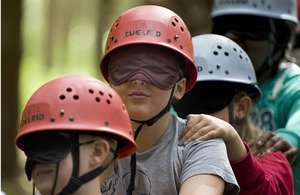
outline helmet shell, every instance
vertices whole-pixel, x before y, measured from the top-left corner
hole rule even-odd
[[[252,15],[270,18],[277,19],[285,20],[293,22],[296,26],[298,24],[297,9],[297,4],[296,0],[229,0],[231,1],[225,0],[214,0],[214,4],[211,16],[213,18],[220,16],[229,15]]]
[[[184,74],[188,76],[186,92],[190,90],[196,81],[197,73],[196,68],[193,62],[194,57],[193,54],[193,47],[190,32],[182,19],[174,12],[164,7],[152,5],[146,5],[133,8],[120,15],[113,24],[109,33],[106,44],[105,52],[100,64],[101,71],[104,78],[108,81],[108,76],[107,67],[110,53],[120,47],[133,44],[150,44],[165,47],[175,51],[185,58],[185,63]]]
[[[198,73],[197,82],[217,81],[222,82],[229,82],[235,84],[241,84],[245,85],[253,91],[255,92],[252,98],[255,103],[261,98],[261,92],[258,86],[254,69],[252,63],[250,59],[244,50],[237,44],[233,41],[226,37],[220,35],[212,34],[205,34],[203,35],[199,35],[192,38],[194,46],[195,56],[195,63],[197,67]]]
[[[72,132],[76,131],[85,132],[98,132],[116,135],[127,141],[117,153],[120,158],[133,154],[137,149],[136,143],[134,142],[132,128],[129,116],[123,102],[119,96],[111,87],[99,80],[89,76],[77,75],[65,75],[52,80],[42,86],[31,96],[24,109],[22,115],[18,134],[15,141],[17,146],[23,150],[24,148],[21,137],[37,132],[48,131],[68,131]]]

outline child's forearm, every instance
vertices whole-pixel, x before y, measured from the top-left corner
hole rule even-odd
[[[233,141],[224,142],[226,143],[227,153],[228,157],[230,162],[235,162],[240,160],[245,156],[247,155],[247,150],[238,134],[236,134],[232,140]]]

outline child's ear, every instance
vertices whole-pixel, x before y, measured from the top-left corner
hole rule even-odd
[[[104,139],[102,139],[100,138],[94,142],[92,146],[92,150],[91,165],[95,165],[93,166],[99,165],[104,163],[106,158],[108,155],[110,150],[110,146],[108,142]]]
[[[239,101],[236,103],[235,104],[235,118],[237,119],[241,119],[246,117],[250,108],[251,104],[252,106],[252,101],[250,97],[248,96],[244,96],[242,97],[241,97]]]
[[[175,88],[173,97],[177,100],[179,100],[184,96],[186,88],[186,78],[183,77],[178,83],[177,81]]]

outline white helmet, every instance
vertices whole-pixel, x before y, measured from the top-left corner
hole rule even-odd
[[[220,16],[229,15],[252,15],[270,18],[277,19],[285,20],[293,22],[296,25],[298,25],[297,8],[297,4],[296,0],[229,0],[214,0],[214,4],[211,16],[213,18]]]
[[[220,35],[212,34],[205,34],[203,35],[199,35],[192,38],[194,49],[195,63],[197,67],[198,71],[197,83],[202,82],[223,82],[230,83],[238,85],[244,85],[248,90],[248,95],[252,98],[254,102],[258,102],[261,97],[261,92],[258,86],[254,69],[252,63],[250,59],[244,50],[237,44],[233,41],[226,37]]]

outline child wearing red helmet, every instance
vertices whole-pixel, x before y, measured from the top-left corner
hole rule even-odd
[[[118,93],[126,105],[134,129],[134,136],[138,146],[138,152],[133,155],[119,161],[117,171],[103,183],[101,190],[103,194],[171,194],[238,194],[238,186],[227,159],[225,145],[222,139],[216,139],[203,142],[194,142],[184,147],[178,147],[178,139],[181,132],[186,125],[186,121],[174,115],[170,111],[173,100],[179,100],[194,86],[197,76],[197,71],[193,59],[193,47],[190,34],[182,19],[172,11],[162,7],[148,5],[133,8],[123,13],[113,24],[106,43],[105,52],[100,64],[102,75]]]
[[[56,195],[79,194],[92,195],[101,194],[100,189],[101,184],[112,171],[114,163],[118,157],[122,158],[132,154],[136,151],[137,147],[136,143],[134,142],[132,129],[127,111],[124,104],[121,99],[115,91],[103,82],[89,76],[77,75],[66,75],[52,80],[41,87],[33,94],[27,103],[22,114],[19,132],[16,141],[16,145],[26,154],[27,158],[25,168],[26,173],[29,180],[33,179],[34,184],[40,193],[44,195]]]

